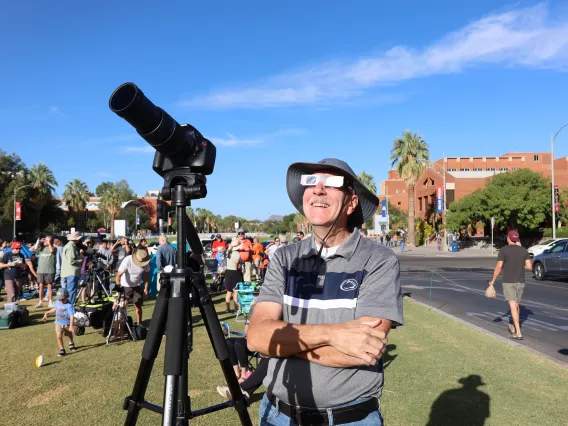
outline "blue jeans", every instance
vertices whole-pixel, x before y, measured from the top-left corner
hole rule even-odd
[[[78,285],[79,281],[79,277],[73,276],[63,277],[64,282],[62,282],[62,287],[67,289],[67,290],[69,294],[69,303],[74,304],[77,296]]]
[[[265,394],[261,403],[259,416],[260,420],[260,426],[296,426],[292,419],[284,414],[279,412],[277,408],[269,400],[266,394]],[[383,420],[379,409],[370,413],[366,418],[359,421],[343,424],[346,426],[383,426]],[[348,406],[365,401],[367,399],[359,399],[350,403],[341,406]],[[328,409],[329,423],[330,426],[334,425],[331,413],[331,409]]]
[[[400,248],[400,252],[404,252],[405,248],[405,242],[402,242]]]

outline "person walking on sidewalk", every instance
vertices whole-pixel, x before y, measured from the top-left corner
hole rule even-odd
[[[494,271],[493,279],[487,283],[489,286],[493,286],[497,278],[503,269],[503,291],[505,299],[507,300],[510,308],[513,324],[509,324],[510,339],[522,340],[520,321],[520,303],[525,285],[525,270],[532,271],[532,263],[528,251],[523,247],[516,244],[520,241],[519,232],[512,230],[508,232],[507,241],[508,245],[500,249],[497,264]]]

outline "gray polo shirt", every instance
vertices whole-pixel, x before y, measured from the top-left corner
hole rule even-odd
[[[399,279],[399,261],[390,249],[361,237],[357,228],[351,236],[339,247],[336,253],[325,259],[318,256],[313,237],[295,244],[283,247],[276,251],[270,263],[257,303],[274,302],[282,305],[284,322],[295,324],[333,324],[342,323],[366,316],[385,318],[393,321],[393,327],[403,324],[402,294]],[[292,405],[321,408],[332,407],[354,401],[360,398],[381,396],[383,384],[383,369],[382,360],[378,366],[345,368],[327,367],[295,357],[283,358],[271,358],[264,384],[268,390],[281,400]],[[319,268],[314,272],[314,266],[319,259]]]

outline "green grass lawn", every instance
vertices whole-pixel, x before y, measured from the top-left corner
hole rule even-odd
[[[464,425],[483,424],[482,419],[488,415],[485,425],[554,425],[565,424],[568,413],[567,369],[522,349],[508,345],[425,308],[405,301],[405,328],[391,332],[386,364],[386,380],[382,405],[387,425],[427,425],[432,411],[432,425]],[[119,425],[124,421],[123,398],[131,392],[144,342],[128,342],[112,343],[107,347],[98,331],[88,328],[86,335],[75,338],[80,350],[63,358],[57,358],[53,321],[46,324],[38,323],[45,309],[36,309],[29,303],[33,325],[13,330],[0,331],[0,369],[2,373],[0,415],[3,425]],[[190,393],[194,410],[223,401],[215,390],[215,386],[223,383],[221,370],[215,358],[202,322],[195,326],[195,342],[190,364]],[[164,339],[147,393],[148,400],[161,405],[163,394],[163,367]],[[237,425],[238,419],[232,408],[191,421],[191,425]],[[143,409],[138,424],[153,425],[161,423],[158,415]],[[485,384],[477,387],[460,384],[458,380],[477,374]],[[35,357],[43,353],[47,364],[38,370],[34,365]],[[253,421],[257,425],[258,401],[249,408]],[[145,317],[149,319],[153,304],[152,300],[145,305]],[[221,297],[217,297],[217,310],[222,311]],[[220,314],[221,320],[228,320],[227,315]],[[234,329],[242,330],[241,322]]]

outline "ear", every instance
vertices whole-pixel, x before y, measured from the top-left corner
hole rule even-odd
[[[347,214],[350,215],[354,212],[358,205],[358,196],[355,194],[353,194],[347,202]]]

